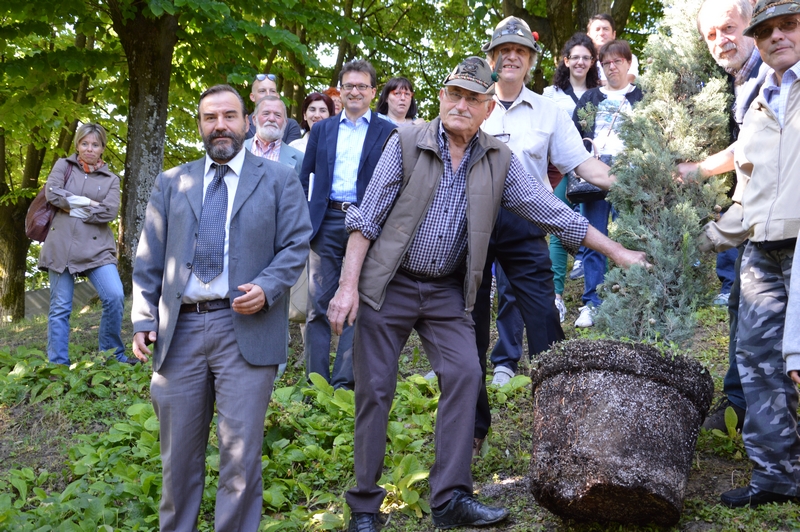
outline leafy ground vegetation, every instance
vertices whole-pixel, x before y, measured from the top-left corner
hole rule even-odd
[[[100,312],[98,305],[74,312],[70,369],[50,366],[45,360],[46,318],[0,327],[0,531],[77,531],[158,530],[157,511],[161,481],[157,422],[149,401],[150,366],[130,368],[96,352],[96,335]],[[315,380],[313,386],[304,385],[299,329],[293,326],[290,364],[285,376],[278,384],[266,422],[262,464],[265,483],[263,530],[341,530],[349,516],[342,497],[353,482],[353,393],[335,392],[323,381]],[[388,532],[413,532],[433,530],[427,507],[427,471],[433,460],[432,432],[439,388],[421,377],[430,369],[413,335],[402,355],[397,394],[391,417],[383,485],[389,493],[385,503]],[[493,530],[516,531],[553,530],[634,530],[617,524],[585,524],[564,522],[538,506],[528,493],[527,474],[530,457],[530,381],[523,373],[501,389],[490,389],[493,411],[493,432],[473,468],[476,491],[484,502],[509,508],[512,518]],[[702,432],[698,442],[695,461],[690,476],[683,516],[676,530],[800,530],[800,505],[772,505],[753,510],[730,510],[717,504],[719,492],[748,483],[750,469],[739,435]],[[727,316],[722,309],[706,308],[700,311],[693,353],[711,369],[719,389],[727,366]],[[213,504],[218,472],[218,453],[213,434],[208,453],[205,498],[201,509],[200,530],[213,530]],[[570,324],[576,317],[581,283],[570,282],[565,296],[571,312],[564,329],[569,337],[592,335],[592,331],[578,333]],[[125,338],[132,337],[126,321]]]

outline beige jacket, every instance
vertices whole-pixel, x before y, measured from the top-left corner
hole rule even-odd
[[[748,238],[754,242],[777,241],[796,238],[800,229],[800,210],[797,193],[800,189],[800,79],[793,83],[788,96],[783,129],[779,124],[776,116],[761,93],[752,103],[745,117],[736,146],[735,157],[737,184],[733,199],[734,203],[718,223],[706,225],[705,236],[715,250],[719,251],[736,246]]]
[[[48,201],[58,209],[51,224],[50,231],[42,247],[38,264],[39,268],[61,273],[66,270],[73,274],[79,273],[108,264],[117,264],[115,238],[108,224],[117,217],[120,204],[120,179],[106,167],[87,175],[77,161],[77,156],[74,154],[67,158],[58,159],[47,179],[45,195]],[[84,196],[100,203],[98,207],[88,207],[91,214],[86,220],[72,217],[68,214],[69,204],[66,198],[73,195]],[[65,186],[64,178],[70,165],[72,172]]]

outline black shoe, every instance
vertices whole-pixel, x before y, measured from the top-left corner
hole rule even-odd
[[[452,498],[444,509],[438,510],[432,509],[432,519],[435,527],[445,529],[464,526],[479,526],[492,524],[503,520],[510,514],[503,508],[496,508],[487,506],[474,499],[472,495],[460,490],[455,490]]]
[[[722,397],[711,410],[703,423],[702,428],[709,430],[717,429],[727,434],[727,427],[725,423],[725,413],[727,408],[732,407],[737,417],[736,430],[740,432],[742,430],[745,413],[745,409],[739,407],[730,402],[727,397]]]
[[[775,502],[780,503],[791,501],[796,502],[796,498],[786,495],[760,490],[750,485],[746,487],[734,489],[726,492],[721,495],[721,502],[728,507],[733,508],[749,507],[754,508],[758,506]]]
[[[352,513],[347,531],[350,532],[378,532],[382,524],[383,524],[377,514],[371,513]]]

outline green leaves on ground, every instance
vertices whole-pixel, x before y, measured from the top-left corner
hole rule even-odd
[[[134,368],[106,361],[105,355],[83,357],[69,368],[49,364],[43,352],[20,347],[13,353],[0,347],[0,402],[9,406],[25,403],[61,409],[76,423],[105,423],[108,430],[75,436],[68,451],[68,468],[58,472],[12,469],[0,479],[0,530],[28,530],[53,529],[56,522],[59,530],[123,530],[152,531],[158,530],[158,505],[162,483],[157,419],[146,395],[151,373],[144,366]],[[354,392],[334,389],[320,376],[312,373],[309,388],[298,385],[275,389],[266,420],[262,464],[265,481],[263,531],[310,529],[319,530],[340,530],[350,515],[344,504],[344,493],[353,483]],[[434,460],[432,443],[439,393],[436,381],[428,381],[417,374],[398,382],[396,397],[390,413],[384,475],[379,482],[388,492],[384,508],[420,518],[430,512],[426,499],[428,470]],[[213,432],[207,451],[206,483],[202,507],[200,530],[210,529],[218,478],[219,452]],[[531,380],[520,375],[501,388],[491,390],[492,400],[499,403],[520,395]]]

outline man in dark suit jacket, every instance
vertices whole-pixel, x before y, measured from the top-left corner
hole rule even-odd
[[[242,148],[247,127],[244,102],[232,87],[220,84],[202,93],[198,109],[198,123],[207,156],[158,175],[147,208],[134,266],[132,319],[134,328],[133,353],[144,363],[153,355],[152,400],[160,424],[163,483],[159,515],[161,531],[195,530],[204,487],[205,454],[215,402],[217,407],[220,463],[215,519],[215,530],[257,531],[261,516],[263,492],[261,466],[264,419],[278,364],[286,361],[288,349],[288,291],[299,275],[307,257],[311,227],[300,184],[292,168],[255,156]]]
[[[384,142],[394,128],[390,122],[380,119],[370,111],[370,104],[376,93],[376,72],[367,61],[356,60],[343,65],[339,79],[344,108],[342,113],[318,123],[311,131],[300,177],[308,198],[312,225],[311,250],[309,257],[309,293],[306,322],[305,343],[306,374],[319,373],[336,388],[343,387],[352,389],[354,385],[352,359],[353,328],[347,327],[340,337],[332,375],[330,369],[330,354],[331,327],[326,314],[328,305],[338,287],[338,282],[348,235],[344,225],[345,215],[349,206],[360,202],[380,156]]]

